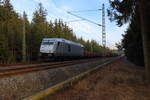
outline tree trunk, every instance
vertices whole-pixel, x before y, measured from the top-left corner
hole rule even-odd
[[[146,75],[147,80],[150,82],[150,1],[148,0],[139,0],[139,6],[140,10],[139,8],[140,13],[141,27],[143,39],[144,56],[145,65]]]

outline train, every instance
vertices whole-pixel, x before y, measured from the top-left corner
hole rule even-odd
[[[43,59],[47,58],[48,59],[57,59],[61,58],[59,59],[70,58],[68,59],[73,58],[90,58],[97,57],[112,56],[116,56],[113,54],[108,54],[108,53],[106,54],[91,52],[85,50],[83,45],[79,43],[68,40],[61,38],[43,38],[42,42],[41,43],[39,57]]]

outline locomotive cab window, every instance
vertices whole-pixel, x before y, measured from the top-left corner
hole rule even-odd
[[[44,41],[43,40],[42,45],[53,45],[54,43],[55,42],[48,41]]]

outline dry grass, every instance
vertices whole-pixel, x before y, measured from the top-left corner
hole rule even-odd
[[[44,100],[150,100],[150,84],[146,84],[146,82],[144,78],[144,69],[138,67],[131,64],[127,64],[123,61],[125,60],[121,60],[119,61],[107,66],[107,67],[100,69],[101,70],[88,77],[84,79],[72,87],[68,89],[48,97]]]

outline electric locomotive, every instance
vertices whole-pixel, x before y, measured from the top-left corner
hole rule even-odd
[[[42,41],[40,48],[40,58],[47,58],[51,59],[58,58],[69,58],[73,57],[71,58],[83,57],[84,55],[84,46],[82,44],[78,43],[68,40],[61,38],[44,38]]]

